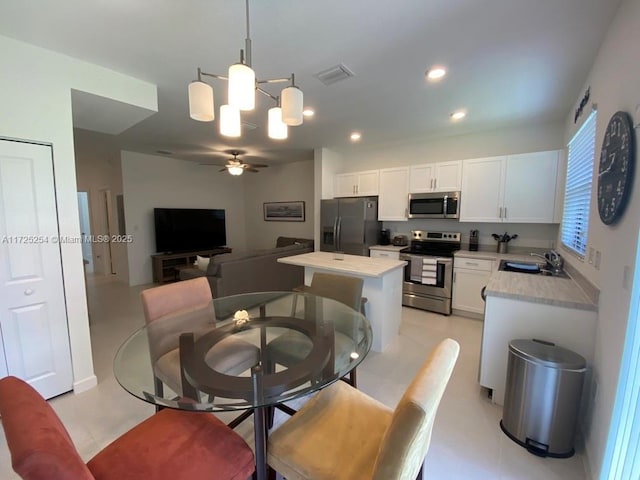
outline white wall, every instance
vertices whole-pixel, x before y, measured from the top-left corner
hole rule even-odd
[[[278,236],[286,236],[312,239],[314,234],[314,165],[312,159],[283,165],[276,165],[265,169],[261,169],[259,173],[245,173],[245,202],[247,245],[247,249],[265,249],[274,247]],[[305,222],[297,222],[265,221],[263,214],[263,202],[281,202],[283,201],[305,201]]]
[[[157,156],[121,151],[126,228],[128,234],[133,235],[133,241],[128,247],[129,281],[130,285],[136,285],[152,283],[152,264],[150,256],[155,253],[155,238],[153,212],[153,208],[220,208],[226,210],[227,244],[236,251],[246,250],[245,185],[246,175],[235,177],[218,172],[218,168],[202,166],[196,163],[162,156]]]
[[[618,110],[629,112],[636,122],[640,121],[639,114],[633,113],[640,102],[640,65],[638,61],[638,46],[640,42],[640,0],[624,0],[609,29],[591,70],[582,87],[576,90],[576,107],[586,88],[591,87],[591,102],[596,102],[598,108],[594,178],[590,215],[588,245],[602,252],[601,268],[598,272],[593,265],[567,255],[567,260],[601,289],[599,307],[599,321],[596,342],[594,377],[598,384],[590,429],[586,432],[586,445],[592,476],[596,478],[601,468],[614,403],[630,305],[630,286],[623,286],[624,269],[628,268],[633,272],[640,225],[640,175],[637,168],[630,203],[624,216],[616,226],[606,226],[599,219],[596,202],[598,162],[605,129],[610,117]],[[583,115],[579,124],[573,125],[573,109],[568,114],[564,130],[565,142],[569,141],[587,115]],[[640,160],[638,149],[638,130],[635,130],[636,144],[636,163]]]
[[[447,161],[540,151],[561,149],[565,147],[562,122],[516,127],[464,135],[436,138],[423,138],[407,139],[391,144],[370,146],[365,142],[335,152],[340,157],[337,173]]]
[[[112,234],[118,234],[117,226],[118,222],[116,208],[116,196],[122,194],[122,177],[120,157],[120,150],[115,146],[115,136],[75,128],[74,133],[74,142],[76,162],[77,189],[88,193],[91,219],[91,230],[93,235],[99,235],[108,234],[105,227],[106,223],[106,211],[102,191],[106,189],[110,190],[113,209],[109,220],[112,227]],[[125,243],[111,243],[113,267],[118,280],[128,284],[127,247]],[[92,243],[95,274],[111,274],[111,267],[108,263],[108,245],[104,243]]]
[[[72,125],[71,88],[157,111],[157,92],[155,86],[97,66],[4,37],[0,36],[0,50],[2,54],[2,72],[0,82],[0,135],[12,138],[33,140],[52,144],[54,161],[57,206],[60,235],[77,237],[79,233],[79,223]],[[85,292],[81,246],[77,244],[61,244],[64,289],[68,320],[74,379],[74,388],[77,393],[96,384],[96,380],[93,369]]]

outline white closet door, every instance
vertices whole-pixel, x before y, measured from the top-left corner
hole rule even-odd
[[[49,146],[12,141],[0,140],[0,264],[0,324],[1,346],[0,359],[4,364],[0,369],[0,374],[14,375],[27,381],[47,399],[73,389],[73,380],[66,309],[64,296],[53,171],[52,152]]]

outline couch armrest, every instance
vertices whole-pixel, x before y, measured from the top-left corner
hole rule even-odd
[[[202,270],[198,268],[194,267],[195,268],[184,268],[180,269],[179,276],[180,280],[187,280],[206,276],[206,273]]]

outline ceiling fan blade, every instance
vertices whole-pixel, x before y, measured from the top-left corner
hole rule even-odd
[[[250,163],[251,167],[256,168],[268,168],[268,165],[262,164],[256,164]]]
[[[260,171],[253,168],[246,168],[245,170],[249,172],[253,172],[257,173]]]
[[[226,167],[221,169],[220,168],[219,172],[223,172],[228,170],[227,169]]]

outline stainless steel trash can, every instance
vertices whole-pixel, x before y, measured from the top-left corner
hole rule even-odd
[[[500,423],[503,433],[535,455],[564,458],[574,455],[573,445],[586,368],[586,360],[578,354],[549,342],[519,339],[510,341],[503,417]]]

